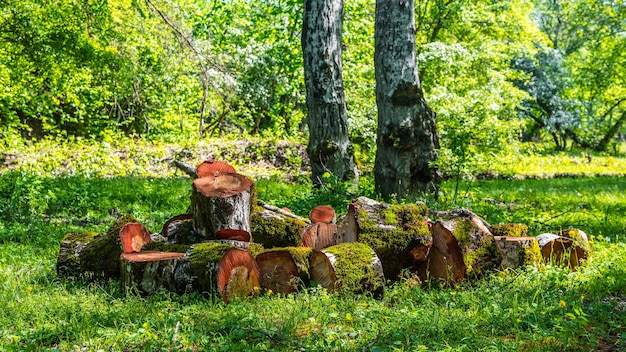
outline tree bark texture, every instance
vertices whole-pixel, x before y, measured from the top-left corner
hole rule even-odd
[[[378,110],[377,149],[374,169],[376,190],[386,199],[391,196],[404,197],[421,193],[436,193],[442,177],[436,168],[430,164],[437,159],[436,150],[439,146],[438,135],[436,127],[436,115],[425,102],[419,80],[416,56],[415,35],[414,0],[404,0],[396,1],[376,0],[375,44],[376,98]]]
[[[143,251],[141,252],[123,253],[120,258],[121,268],[120,272],[122,285],[125,289],[127,294],[130,292],[136,292],[142,294],[152,294],[161,288],[171,291],[175,291],[175,287],[174,273],[178,260],[184,256],[184,253],[152,251]]]
[[[346,106],[341,67],[342,44],[341,42],[344,0],[306,0],[304,13],[302,37],[302,44],[304,59],[304,71],[307,94],[306,98],[308,111],[309,141],[307,150],[310,160],[312,172],[311,176],[314,184],[323,184],[323,173],[329,172],[341,180],[351,179],[356,176],[352,147],[348,138],[347,110]]]

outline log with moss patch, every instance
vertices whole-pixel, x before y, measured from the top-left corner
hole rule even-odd
[[[274,211],[260,206],[255,206],[250,217],[252,238],[258,243],[268,248],[277,247],[296,247],[301,245],[302,241],[303,230],[307,224],[302,219],[285,215],[281,212]]]
[[[537,236],[544,262],[556,265],[563,265],[570,268],[572,271],[576,271],[577,267],[590,260],[591,248],[585,233],[578,229],[563,230],[556,234],[545,233]]]
[[[542,260],[542,254],[536,237],[524,236],[520,237],[508,236],[494,236],[494,239],[502,257],[502,260],[500,266],[503,269],[511,269],[529,265],[538,266]]]
[[[134,292],[141,294],[152,294],[161,289],[172,291],[176,291],[176,285],[173,274],[177,265],[178,261],[184,257],[184,253],[155,251],[143,251],[139,252],[122,253],[120,260],[121,270],[120,268],[121,283],[127,293]]]
[[[120,277],[120,256],[123,252],[119,235],[120,230],[125,224],[138,222],[132,215],[127,215],[117,220],[105,233],[100,233],[88,231],[77,233],[69,233],[61,240],[59,253],[57,257],[57,272],[59,277],[66,277],[96,279],[107,279],[112,278],[116,279]]]
[[[337,291],[361,293],[366,292],[370,292],[376,295],[381,295],[383,291],[385,280],[382,265],[379,258],[371,247],[363,243],[345,243],[330,247],[320,251],[314,250],[310,258],[310,270],[311,278],[314,282],[330,291]]]
[[[528,226],[524,224],[514,223],[502,223],[496,224],[490,226],[489,228],[493,236],[514,237],[523,237],[527,236],[528,230]]]
[[[311,280],[309,272],[310,256],[312,252],[312,248],[302,247],[288,247],[284,248],[276,248],[262,253],[255,257],[260,270],[261,276],[261,287],[266,290],[270,290],[275,293],[287,294],[295,292],[304,287],[308,286]]]
[[[445,227],[441,221],[430,223],[429,228],[432,235],[432,242],[425,261],[421,262],[417,265],[417,271],[421,281],[436,280],[448,283],[453,283],[462,280],[466,275],[466,266],[464,260],[462,251],[457,240],[450,230]]]
[[[339,230],[338,237],[344,241],[349,242],[357,240],[372,247],[380,259],[387,279],[397,279],[404,269],[412,271],[416,270],[416,258],[413,254],[415,247],[424,248],[430,243],[430,234],[426,220],[427,208],[424,204],[404,204],[392,205],[381,203],[366,197],[359,197],[348,206],[348,213],[338,222]]]

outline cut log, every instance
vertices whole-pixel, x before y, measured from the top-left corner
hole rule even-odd
[[[193,214],[181,214],[168,219],[165,223],[161,231],[161,236],[165,238],[168,243],[175,244],[192,244],[200,242],[202,240],[193,228]]]
[[[184,253],[152,251],[123,253],[120,258],[121,264],[121,282],[127,293],[132,292],[136,292],[142,294],[152,294],[161,289],[172,291],[176,291],[176,286],[173,273],[179,260],[184,256]]]
[[[144,245],[152,241],[150,233],[143,224],[135,222],[125,224],[119,231],[119,236],[121,241],[122,247],[124,253],[135,252],[140,252]]]
[[[60,277],[66,277],[94,279],[119,279],[120,275],[120,256],[123,252],[119,235],[121,228],[128,223],[138,221],[131,215],[127,215],[117,220],[105,233],[99,233],[87,231],[80,233],[70,233],[65,236],[60,244],[60,249],[57,259],[57,272]]]
[[[244,230],[232,229],[220,229],[215,234],[215,238],[218,240],[233,240],[246,242],[250,242],[251,238],[250,233]]]
[[[215,176],[216,173],[236,173],[235,168],[225,162],[211,159],[210,159],[203,162],[196,167],[196,174],[198,178],[210,176]]]
[[[479,277],[487,273],[488,271],[498,269],[502,261],[502,256],[497,246],[493,236],[489,230],[478,217],[471,215],[467,217],[454,218],[440,223],[449,230],[455,238],[462,252],[467,276],[473,278]]]
[[[308,286],[310,282],[310,276],[309,271],[311,248],[301,247],[289,247],[285,248],[276,248],[258,255],[256,259],[261,275],[261,287],[266,290],[270,290],[275,293],[286,294],[297,292],[300,288]]]
[[[547,263],[557,265],[563,265],[570,268],[572,271],[576,271],[578,266],[582,265],[585,261],[589,259],[590,248],[585,236],[580,236],[577,238],[570,238],[548,233],[545,233],[537,236],[544,262]]]
[[[439,280],[448,283],[458,282],[464,278],[466,274],[466,267],[463,258],[463,254],[459,245],[456,239],[450,231],[439,221],[430,224],[430,230],[432,234],[432,244],[428,253],[426,261],[419,264],[418,269],[418,273],[422,281],[433,279]]]
[[[266,208],[255,207],[250,217],[251,225],[251,235],[255,242],[261,244],[267,248],[278,247],[295,247],[300,246],[302,242],[303,230],[306,224],[303,220],[285,215],[283,213],[270,210]]]
[[[378,257],[372,248],[363,243],[343,243],[320,251],[314,250],[311,255],[310,262],[310,269],[311,279],[319,285],[330,291],[337,291],[361,293],[366,292],[370,292],[376,295],[381,295],[383,290],[385,279],[382,265]]]
[[[493,236],[510,237],[523,237],[527,236],[528,226],[524,224],[508,223],[503,223],[499,224],[491,225],[490,230]]]
[[[325,205],[321,205],[312,209],[309,214],[309,218],[313,224],[317,222],[321,223],[334,223],[336,220],[336,214],[334,209],[330,206]]]
[[[338,244],[337,239],[337,225],[321,222],[316,222],[306,227],[303,231],[302,242],[302,246],[319,250],[328,247]]]
[[[191,203],[193,218],[194,230],[199,234],[201,239],[213,239],[216,232],[222,229],[235,229],[250,232],[251,190],[253,182],[245,176],[233,173],[219,173],[215,175],[194,179]]]
[[[510,269],[517,268],[529,265],[538,266],[542,260],[542,254],[536,237],[532,237],[494,236],[496,244],[501,253],[502,259],[500,266],[503,269]]]
[[[339,222],[339,233],[337,242],[344,241],[352,241],[356,239],[372,247],[380,259],[387,279],[396,280],[404,269],[411,271],[416,269],[414,256],[408,253],[416,247],[429,245],[431,237],[426,220],[427,207],[422,204],[407,204],[389,205],[364,197],[359,197],[348,206],[348,213]]]

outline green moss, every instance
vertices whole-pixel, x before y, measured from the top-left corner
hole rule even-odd
[[[524,249],[522,261],[519,263],[523,263],[525,265],[531,265],[538,266],[542,262],[543,258],[540,247],[539,246],[538,241],[531,241],[529,246]]]
[[[506,223],[501,224],[497,224],[491,226],[490,230],[494,236],[522,237],[527,236],[528,226],[524,224]]]
[[[492,236],[482,233],[471,220],[467,219],[455,221],[456,225],[452,232],[453,236],[456,238],[463,253],[463,258],[466,269],[466,274],[471,277],[476,277],[482,275],[487,270],[495,268],[501,263],[501,255]],[[472,232],[477,233],[481,233],[481,235],[476,235],[472,238]]]
[[[354,292],[370,291],[373,292],[382,288],[384,284],[384,279],[372,264],[376,256],[372,248],[363,243],[344,243],[338,245],[326,248],[324,252],[332,254],[336,259],[334,266],[337,279],[337,285],[342,290]]]
[[[187,244],[171,244],[163,242],[154,241],[147,244],[143,247],[143,250],[153,250],[167,252],[171,252],[184,253],[192,246]]]
[[[282,217],[279,218],[274,216],[265,218],[260,214],[264,213],[255,211],[251,215],[251,234],[256,243],[261,244],[266,247],[281,247],[300,246],[302,239],[302,229],[307,225],[304,221],[292,218]]]
[[[192,276],[196,278],[195,286],[205,290],[214,290],[216,285],[214,275],[216,274],[217,266],[226,251],[233,247],[227,244],[207,242],[205,243],[196,244],[191,251],[190,256],[190,267]]]

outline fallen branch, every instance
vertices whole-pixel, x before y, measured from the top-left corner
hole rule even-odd
[[[266,209],[280,214],[289,217],[299,220],[303,221],[308,224],[312,223],[307,219],[301,217],[297,215],[290,212],[284,210],[275,206],[271,205],[259,200],[257,200],[257,204],[262,207]]]
[[[378,341],[382,335],[382,334],[380,331],[375,338],[367,345],[362,348],[362,352],[366,352],[370,350]]]
[[[197,171],[196,173],[196,168],[184,162],[176,160],[173,160],[172,163],[173,165],[184,172],[191,177],[195,179],[198,178]]]
[[[448,211],[441,211],[430,209],[428,210],[428,214],[434,217],[439,218],[456,218],[458,217],[471,219],[475,217],[481,221],[486,227],[492,226],[485,220],[468,209],[462,208],[452,210]]]

